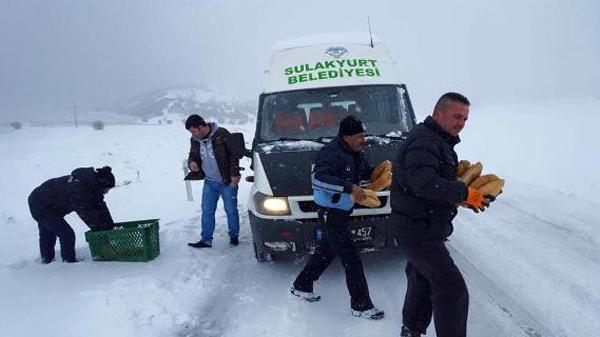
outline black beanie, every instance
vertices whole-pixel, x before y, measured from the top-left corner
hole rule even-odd
[[[200,116],[196,114],[191,114],[186,120],[185,124],[185,128],[188,130],[192,127],[197,128],[200,126],[205,126],[207,125],[204,119]]]
[[[350,115],[341,120],[338,134],[342,136],[348,136],[357,134],[367,131],[364,125],[356,116]]]
[[[115,178],[111,171],[112,171],[111,167],[107,166],[105,166],[99,169],[96,169],[95,176],[96,180],[101,187],[106,188],[111,188],[115,187]]]

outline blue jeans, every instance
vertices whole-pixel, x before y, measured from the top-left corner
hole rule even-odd
[[[219,197],[223,199],[224,208],[227,216],[229,235],[231,237],[237,237],[239,234],[239,218],[237,206],[237,198],[238,186],[227,184],[217,181],[204,180],[202,195],[202,200],[201,235],[202,241],[208,242],[212,242],[215,225],[215,213]]]

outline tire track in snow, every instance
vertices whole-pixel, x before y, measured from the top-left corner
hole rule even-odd
[[[236,284],[237,282],[233,280],[229,276],[242,270],[236,269],[238,265],[234,263],[228,263],[232,261],[230,254],[226,254],[225,249],[219,249],[218,253],[224,255],[220,257],[223,262],[228,264],[222,268],[218,268],[217,264],[208,270],[201,271],[211,273],[211,281],[207,286],[210,290],[203,294],[211,294],[202,300],[203,305],[198,308],[197,314],[192,321],[185,324],[183,329],[176,335],[180,337],[211,337],[222,336],[226,327],[227,313],[229,309],[233,304],[230,298],[224,298],[235,293],[242,285]],[[234,248],[226,247],[228,249],[236,249],[240,247]],[[226,279],[228,282],[221,282]]]
[[[210,290],[204,294],[211,294],[202,300],[203,305],[197,308],[197,314],[193,320],[184,325],[182,329],[175,335],[179,337],[211,337],[222,336],[231,329],[231,323],[236,324],[235,319],[228,318],[228,313],[234,310],[239,303],[234,297],[250,293],[257,287],[254,282],[248,282],[248,278],[253,276],[258,272],[255,263],[248,263],[249,258],[254,262],[254,258],[246,245],[253,243],[251,237],[244,231],[240,231],[240,246],[232,247],[228,244],[223,245],[222,241],[228,240],[228,236],[218,233],[223,231],[225,226],[221,226],[215,230],[215,239],[213,248],[198,250],[200,258],[218,259],[221,263],[214,263],[209,270],[197,271],[211,273],[211,281],[207,286]],[[247,212],[240,212],[240,225],[249,224]],[[190,220],[190,227],[197,226],[197,217]],[[222,216],[216,220],[224,220]]]
[[[474,285],[480,293],[488,297],[490,303],[495,303],[528,337],[564,337],[564,334],[554,334],[551,330],[547,328],[514,299],[512,298],[489,278],[484,274],[464,256],[453,247],[449,242],[447,246],[456,264],[460,266],[465,278],[469,280],[469,284]]]

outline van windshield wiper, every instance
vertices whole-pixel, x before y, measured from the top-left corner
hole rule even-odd
[[[285,141],[302,141],[307,139],[294,138],[290,137],[280,137],[280,138],[269,140],[264,141],[266,142],[270,142]]]
[[[276,139],[268,140],[263,141],[266,143],[269,143],[283,141],[312,141],[317,142],[322,144],[326,144],[331,141],[334,137],[335,136],[322,136],[324,137],[312,138],[302,138],[282,137]]]
[[[331,142],[331,140],[335,137],[331,136],[324,136],[313,139],[311,140],[324,144]]]
[[[392,139],[397,139],[406,140],[407,138],[406,134],[402,133],[404,134],[396,135],[368,135],[374,137],[378,137]]]

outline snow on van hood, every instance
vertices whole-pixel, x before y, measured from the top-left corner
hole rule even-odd
[[[263,152],[268,154],[274,151],[277,152],[289,152],[312,151],[318,151],[325,145],[316,141],[308,140],[303,140],[295,141],[277,141],[262,145],[260,147]]]
[[[267,179],[274,196],[301,196],[312,195],[311,174],[313,164],[320,150],[325,145],[315,141],[280,141],[282,142],[269,143],[262,145],[258,145],[258,150]],[[384,160],[393,160],[393,157],[397,152],[402,141],[400,138],[390,138],[375,136],[369,136],[364,149],[365,158],[373,168]]]

